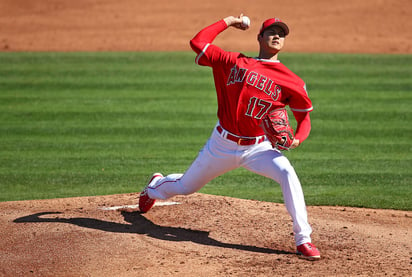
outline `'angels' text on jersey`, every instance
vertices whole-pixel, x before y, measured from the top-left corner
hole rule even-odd
[[[244,68],[240,68],[235,64],[231,69],[231,71],[227,81],[227,86],[232,85],[238,83],[242,83],[246,78],[246,82],[250,85],[253,86],[271,96],[274,101],[278,100],[281,89],[279,86],[274,83],[274,81],[265,76],[253,71],[248,72],[248,69]]]

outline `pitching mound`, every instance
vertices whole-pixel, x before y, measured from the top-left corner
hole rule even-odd
[[[180,203],[161,202],[148,213],[140,214],[136,206],[138,194],[12,202],[0,203],[1,216],[0,275],[5,276],[123,276],[257,276],[352,276],[356,275],[373,276],[391,275],[406,276],[411,272],[412,245],[411,236],[412,212],[334,207],[307,207],[314,231],[313,240],[320,249],[323,257],[320,261],[311,262],[297,258],[291,231],[292,225],[284,205],[272,203],[199,194],[183,197],[175,197],[170,201]]]

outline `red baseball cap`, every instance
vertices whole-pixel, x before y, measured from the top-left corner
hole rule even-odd
[[[288,35],[289,33],[289,29],[287,25],[281,19],[277,18],[271,18],[266,20],[265,20],[262,25],[260,30],[259,34],[262,34],[262,32],[271,26],[275,26],[274,25],[281,27],[285,33],[285,35]]]

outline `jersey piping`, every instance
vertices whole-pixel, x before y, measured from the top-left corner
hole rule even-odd
[[[205,53],[207,49],[210,45],[210,43],[207,43],[203,49],[201,53],[199,53],[195,61],[195,63],[199,65],[199,61],[200,59]]]
[[[313,110],[313,106],[307,109],[295,109],[291,107],[289,108],[293,111],[298,112],[309,112]]]

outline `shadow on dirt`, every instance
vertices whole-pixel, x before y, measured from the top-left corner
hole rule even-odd
[[[291,252],[286,251],[239,244],[224,243],[209,237],[209,232],[205,231],[188,229],[186,228],[162,226],[155,224],[146,218],[139,212],[135,212],[122,211],[121,213],[127,223],[131,224],[124,224],[115,222],[111,222],[97,219],[77,217],[73,218],[64,218],[57,216],[63,213],[60,212],[45,212],[33,214],[15,219],[13,222],[18,223],[66,223],[76,225],[80,227],[94,229],[108,232],[119,233],[128,233],[139,234],[162,240],[171,241],[189,241],[203,245],[235,249],[253,252],[272,254],[296,254]],[[50,217],[41,218],[48,215],[58,215],[52,218]]]

